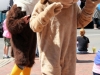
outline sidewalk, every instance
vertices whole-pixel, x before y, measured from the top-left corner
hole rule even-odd
[[[93,62],[95,55],[96,54],[77,54],[78,63],[77,61],[76,64],[76,75],[92,75],[92,70]],[[4,66],[0,67],[0,75],[5,75],[9,74],[13,67],[14,63],[13,59],[12,61]],[[39,58],[36,58],[35,60],[35,64],[32,68],[31,73],[31,75],[41,75],[40,69],[40,65]],[[1,61],[1,60],[0,59],[0,61]],[[0,64],[1,64],[1,63],[0,62]]]

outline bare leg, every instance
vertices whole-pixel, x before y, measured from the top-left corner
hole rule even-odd
[[[4,54],[6,54],[6,46],[4,46]]]
[[[9,46],[6,46],[5,54],[8,56]]]
[[[3,59],[8,58],[9,58],[8,54],[9,48],[9,46],[4,46],[4,52]]]
[[[97,24],[94,24],[94,29],[98,29],[97,26]]]

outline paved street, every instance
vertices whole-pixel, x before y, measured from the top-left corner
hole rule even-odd
[[[77,57],[78,61],[76,63],[76,74],[74,75],[92,75],[92,70],[95,54],[92,54],[92,47],[96,47],[98,51],[99,47],[100,48],[99,44],[100,46],[100,30],[86,29],[86,36],[89,37],[90,41],[89,50],[90,54],[77,54]],[[12,58],[5,60],[7,59],[2,59],[3,49],[3,38],[0,38],[0,75],[6,75],[10,73],[13,67],[14,63],[13,59],[10,59]],[[40,62],[38,57],[37,59],[36,57],[35,62],[34,66],[33,66],[31,71],[31,75],[41,75],[40,66]],[[79,28],[77,31],[77,35],[79,35]],[[8,70],[5,70],[6,69]]]
[[[96,47],[97,50],[100,49],[100,30],[89,29],[85,29],[86,31],[86,36],[89,37],[90,41],[89,48],[88,47],[90,53],[91,51],[92,53],[92,47]],[[0,38],[0,59],[2,59],[3,51],[4,42],[3,38]],[[77,35],[79,35],[79,29],[77,29]],[[9,53],[10,55],[10,50]]]

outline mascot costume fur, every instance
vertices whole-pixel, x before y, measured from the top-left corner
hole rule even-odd
[[[32,65],[33,67],[35,57],[36,43],[37,39],[36,41],[36,33],[35,33],[30,29],[29,22],[29,17],[30,17],[29,15],[31,14],[35,4],[38,1],[32,0],[14,0],[14,4],[9,11],[7,18],[7,25],[8,29],[10,32],[12,36],[11,39],[11,43],[13,55],[15,59],[15,64],[10,75],[30,75],[31,69]]]
[[[31,29],[35,32],[37,32],[37,40],[39,52],[39,56],[41,64],[41,69],[42,75],[75,75],[76,61],[76,42],[77,32],[77,28],[82,28],[86,26],[92,20],[92,16],[96,7],[96,6],[100,1],[100,0],[86,0],[86,3],[82,11],[78,6],[77,3],[78,0],[40,0],[35,6],[30,19],[30,25]]]

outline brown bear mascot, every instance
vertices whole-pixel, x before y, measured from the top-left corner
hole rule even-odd
[[[15,0],[14,4],[9,11],[7,18],[7,27],[9,31],[11,34],[11,44],[12,50],[15,60],[15,64],[10,75],[30,75],[31,69],[34,63],[35,58],[36,42],[37,41],[36,38],[36,33],[31,30],[29,25],[30,15],[32,12],[34,6],[34,2],[30,2],[31,9],[29,9],[25,6],[29,6],[29,3],[28,2],[33,0]]]
[[[77,32],[77,28],[82,28],[86,26],[90,22],[91,22],[93,14],[97,4],[100,2],[100,0],[86,0],[86,3],[83,9],[81,10],[77,3],[78,0],[40,0],[35,6],[30,19],[30,26],[33,31],[37,33],[37,42],[40,55],[39,55],[41,63],[41,69],[42,75],[75,75],[76,61],[76,42]]]

